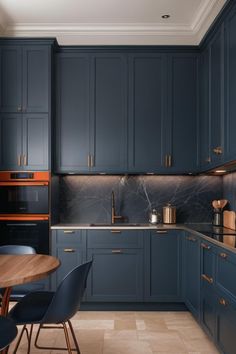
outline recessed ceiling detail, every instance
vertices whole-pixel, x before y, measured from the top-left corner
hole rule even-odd
[[[211,24],[226,2],[225,0],[102,0],[22,0],[0,0],[0,36],[27,37],[56,37],[60,45],[159,45],[198,45]],[[170,18],[162,18],[162,14],[169,14]]]

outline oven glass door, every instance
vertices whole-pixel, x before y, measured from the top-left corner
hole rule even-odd
[[[34,184],[30,185],[22,184],[16,184],[12,184],[4,185],[0,185],[0,214],[48,214],[48,185],[38,185]]]
[[[36,251],[36,253],[45,254],[49,254],[49,220],[34,220],[30,221],[22,220],[23,221],[16,220],[10,220],[8,221],[0,221],[0,232],[1,236],[0,241],[0,245],[27,245],[33,247]]]

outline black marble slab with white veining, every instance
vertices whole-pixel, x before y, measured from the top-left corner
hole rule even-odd
[[[171,203],[177,207],[177,223],[196,222],[211,222],[212,218],[212,213],[211,200],[222,198],[222,178],[215,176],[61,176],[59,181],[60,185],[60,222],[67,223],[95,223],[102,222],[109,223],[111,220],[111,192],[114,191],[115,195],[116,214],[125,216],[127,222],[133,222],[144,223],[148,221],[148,215],[151,209],[155,208],[162,214],[162,207],[167,203]]]

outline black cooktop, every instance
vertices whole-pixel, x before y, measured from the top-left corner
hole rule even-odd
[[[234,248],[236,248],[236,231],[227,228],[216,226],[214,226],[210,224],[192,224],[191,226],[189,225],[192,229],[205,235],[209,237],[225,244]]]

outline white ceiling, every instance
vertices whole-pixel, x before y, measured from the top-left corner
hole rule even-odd
[[[227,0],[0,0],[0,36],[33,37],[57,37],[59,44],[70,45],[99,45],[126,44],[143,45],[174,44],[194,45],[198,44],[217,15]],[[165,20],[160,17],[164,14],[169,14],[170,18]]]

